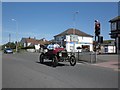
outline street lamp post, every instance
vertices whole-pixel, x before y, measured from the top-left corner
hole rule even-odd
[[[75,35],[75,29],[76,25],[75,20],[76,22],[76,16],[79,12],[80,11],[76,11],[75,13],[74,11],[73,18],[73,36]],[[74,36],[73,42],[74,42],[73,47],[73,52],[75,52],[75,37]],[[73,38],[73,37],[72,37],[72,38]]]
[[[79,11],[75,11],[77,12],[74,12],[73,17],[73,33],[75,36],[75,30],[76,22],[75,24],[76,19],[76,15],[80,12]]]
[[[16,52],[18,52],[18,46],[17,37],[18,27],[18,23],[16,19],[11,19],[11,20],[16,22]]]

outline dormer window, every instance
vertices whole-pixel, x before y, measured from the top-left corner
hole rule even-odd
[[[114,23],[111,23],[111,30],[117,30],[117,27],[116,22],[112,22]]]

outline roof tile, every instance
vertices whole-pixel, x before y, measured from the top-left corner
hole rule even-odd
[[[83,32],[77,29],[69,28],[71,29],[68,29],[65,31],[59,34],[54,36],[54,37],[66,35],[74,34],[80,36],[93,37],[93,36]]]

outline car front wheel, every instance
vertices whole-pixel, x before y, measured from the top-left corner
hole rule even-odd
[[[52,60],[52,64],[54,68],[55,67],[58,65],[58,61],[57,56],[54,56]]]
[[[39,58],[40,62],[40,63],[44,63],[44,55],[42,53]]]
[[[70,59],[70,64],[71,66],[75,66],[76,64],[76,60],[74,56],[71,56]]]

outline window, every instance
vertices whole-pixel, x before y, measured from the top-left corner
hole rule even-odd
[[[120,51],[120,36],[118,39],[118,47]]]
[[[59,37],[56,37],[55,40],[58,41],[59,41]]]
[[[73,50],[74,47],[72,46],[70,46],[70,50]]]
[[[111,23],[111,30],[116,30],[116,22],[112,22],[114,23]]]
[[[78,36],[76,35],[70,35],[70,41],[78,41]]]
[[[89,52],[90,50],[90,46],[88,45],[82,45],[82,52]]]
[[[118,30],[120,30],[120,21],[118,21]]]

